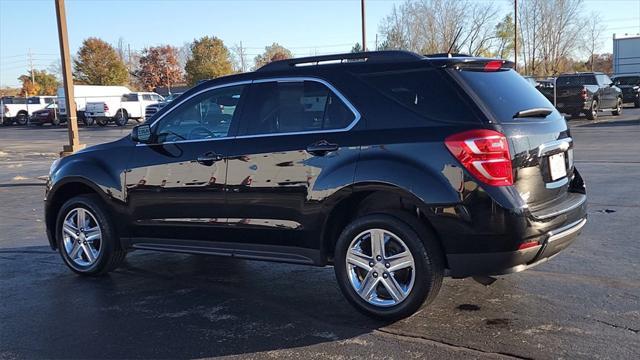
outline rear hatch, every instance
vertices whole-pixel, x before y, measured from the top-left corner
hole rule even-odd
[[[569,180],[573,172],[573,144],[565,119],[541,93],[529,85],[526,80],[512,69],[503,67],[487,66],[475,68],[458,67],[448,70],[457,79],[483,111],[494,128],[505,135],[508,141],[513,171],[513,184],[522,198],[532,210],[552,207],[566,200],[568,193]]]

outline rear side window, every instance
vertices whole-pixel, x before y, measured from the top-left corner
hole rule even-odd
[[[138,94],[124,94],[121,99],[122,102],[137,102],[138,100]]]
[[[502,70],[489,72],[465,70],[460,70],[459,73],[464,82],[469,85],[472,90],[482,102],[493,114],[498,121],[511,121],[517,112],[537,108],[543,108],[554,109],[553,105],[537,90],[533,87],[521,76],[513,70]]]
[[[146,101],[152,101],[152,98],[150,94],[143,94],[142,97],[143,100]]]
[[[28,102],[26,103],[31,104],[40,104],[40,98],[36,97],[30,97],[29,99],[28,97]]]
[[[355,120],[355,116],[346,105],[336,94],[323,84],[315,81],[277,82],[255,83],[251,88],[251,110],[248,109],[246,130],[241,133],[245,135],[252,135],[331,130],[346,128]]]
[[[640,85],[640,76],[623,76],[621,77],[616,77],[615,76],[614,81],[616,85]]]
[[[598,84],[598,83],[594,75],[574,75],[572,76],[561,76],[557,78],[556,85],[558,87],[580,86],[583,85],[594,85]]]
[[[401,105],[427,118],[439,121],[461,123],[472,122],[477,123],[478,121],[470,107],[461,97],[460,93],[455,89],[450,78],[440,70],[434,69],[413,69],[407,70],[371,73],[361,75],[360,78],[366,83]]]

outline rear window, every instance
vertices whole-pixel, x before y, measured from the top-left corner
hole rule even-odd
[[[556,87],[580,86],[585,85],[596,85],[598,84],[594,75],[583,75],[579,76],[561,76],[557,78],[556,83]]]
[[[554,108],[552,104],[537,90],[529,84],[527,80],[513,70],[504,70],[488,72],[465,70],[458,71],[464,82],[470,86],[473,91],[495,116],[497,120],[502,121],[512,120],[515,114],[520,111],[536,108]]]
[[[624,76],[622,77],[618,77],[614,78],[614,81],[616,85],[640,85],[640,76]]]
[[[455,88],[451,80],[439,69],[418,69],[361,74],[361,79],[366,83],[407,108],[429,119],[447,122],[478,122],[474,113]]]

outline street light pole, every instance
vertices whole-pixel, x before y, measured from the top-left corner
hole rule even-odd
[[[365,0],[361,0],[361,8],[362,36],[362,50],[367,52],[366,47],[366,30],[365,11]]]
[[[64,156],[69,155],[76,151],[83,149],[85,145],[79,143],[78,125],[76,111],[76,105],[74,96],[73,81],[71,69],[71,60],[67,33],[66,14],[64,0],[55,0],[58,30],[60,53],[66,106],[68,135],[69,139],[69,144],[63,146],[63,150],[59,155]]]

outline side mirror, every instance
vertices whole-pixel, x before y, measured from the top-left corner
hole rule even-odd
[[[136,125],[132,130],[131,135],[131,139],[136,142],[143,143],[149,143],[151,140],[151,134],[150,125],[146,124]]]

